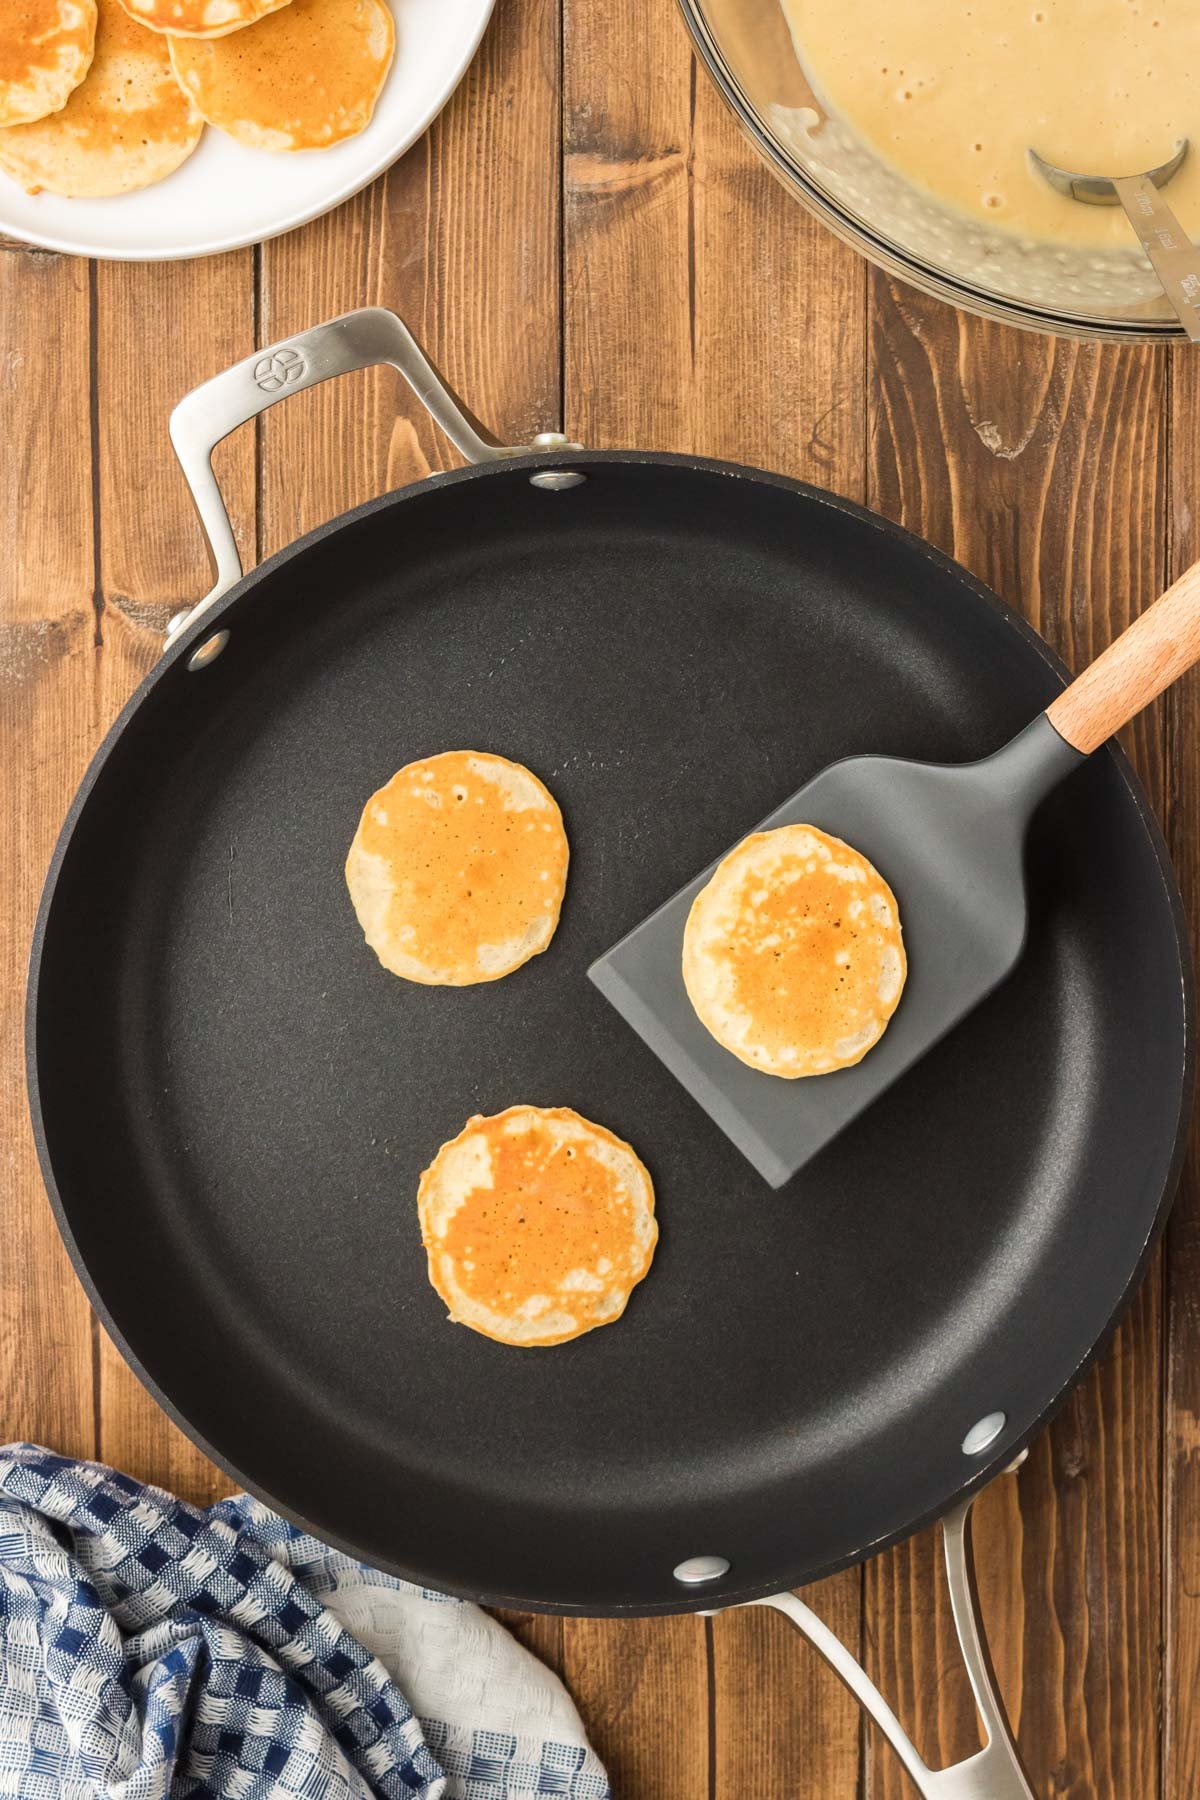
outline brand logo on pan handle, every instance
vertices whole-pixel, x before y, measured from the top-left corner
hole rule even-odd
[[[297,350],[284,347],[263,356],[255,363],[252,373],[256,386],[265,393],[275,393],[297,380],[305,373],[306,365],[304,358]]]

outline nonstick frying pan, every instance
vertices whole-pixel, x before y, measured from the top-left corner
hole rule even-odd
[[[842,1566],[946,1513],[953,1594],[980,1703],[995,1710],[966,1601],[965,1501],[1020,1452],[1091,1358],[1133,1292],[1174,1190],[1192,1089],[1191,984],[1180,902],[1159,830],[1120,751],[1104,750],[1044,803],[1029,840],[1030,940],[1014,977],[797,1177],[774,1193],[585,978],[594,956],[822,765],[861,750],[940,761],[968,761],[1004,742],[1061,689],[1063,668],[1031,629],[949,559],[862,509],[793,481],[695,457],[496,445],[463,410],[393,314],[369,309],[279,344],[202,386],[178,408],[171,429],[215,553],[217,586],[183,623],[103,744],[70,811],[47,880],[33,951],[27,1047],[34,1122],[50,1194],[74,1261],[113,1337],[173,1417],[235,1477],[320,1534],[399,1574],[496,1602],[600,1613],[712,1609],[767,1597],[820,1641],[820,1627],[781,1591]],[[416,1174],[468,1117],[520,1101],[571,1105],[631,1140],[654,1174],[663,1238],[623,1322],[552,1351],[515,1351],[449,1325],[426,1279],[415,1215]],[[495,749],[529,764],[561,801],[573,847],[567,902],[551,949],[503,983],[426,989],[387,976],[361,940],[340,871],[364,798],[413,756],[455,746]],[[214,442],[277,399],[336,373],[380,361],[397,366],[473,465],[384,496],[323,527],[244,577],[208,459]],[[997,1725],[995,1792],[1027,1793]],[[903,1733],[862,1677],[843,1668],[905,1755]]]

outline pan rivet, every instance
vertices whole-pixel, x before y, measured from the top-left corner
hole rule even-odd
[[[995,1411],[981,1418],[967,1433],[962,1442],[962,1452],[968,1456],[976,1456],[990,1447],[1002,1433],[1007,1422],[1007,1415],[1002,1411]]]
[[[718,1579],[729,1571],[730,1564],[727,1559],[713,1555],[703,1555],[684,1560],[676,1566],[673,1572],[675,1579],[681,1583],[691,1585],[705,1583]]]
[[[536,472],[530,476],[530,485],[541,490],[555,492],[568,490],[583,484],[588,477],[577,471],[554,469]]]
[[[192,653],[187,662],[188,670],[194,672],[200,671],[210,665],[222,652],[229,641],[230,634],[228,630],[221,630],[204,640]]]

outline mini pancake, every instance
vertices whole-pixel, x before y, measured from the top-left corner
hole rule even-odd
[[[516,1106],[491,1117],[475,1117],[441,1149],[419,1182],[418,1209],[430,1281],[448,1307],[451,1320],[504,1343],[532,1347],[559,1344],[614,1321],[624,1312],[631,1290],[649,1270],[657,1241],[653,1186],[647,1170],[628,1143],[569,1109]]]
[[[545,949],[555,932],[565,888],[569,851],[559,806],[540,780],[522,765],[488,752],[452,751],[408,764],[368,800],[347,858],[345,875],[353,904],[367,941],[387,970],[403,978],[425,984],[458,986],[499,979]]]
[[[328,147],[358,133],[368,124],[393,58],[395,35],[392,15],[382,0],[291,0],[282,10],[247,29],[219,39],[171,38],[171,57],[177,78],[208,121],[249,147],[279,152]]]
[[[204,122],[173,79],[165,39],[141,28],[127,14],[117,0],[99,0],[95,53],[89,73],[60,111],[41,121],[0,131],[0,167],[32,191],[43,189],[73,197],[101,197],[149,186],[170,174],[195,150]]]
[[[290,0],[121,0],[130,15],[140,23],[154,31],[204,39],[219,37],[244,29],[288,4]]]
[[[59,111],[86,75],[93,59],[97,18],[96,0],[5,0],[0,9],[0,128],[32,122]]]
[[[897,902],[888,885],[865,857],[843,842],[809,825],[797,824],[751,835],[725,858],[692,904],[684,934],[683,975],[688,995],[702,1023],[723,1046],[750,1066],[787,1079],[817,1075],[856,1064],[881,1037],[900,999],[907,973]]]

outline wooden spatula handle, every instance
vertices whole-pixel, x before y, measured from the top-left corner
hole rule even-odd
[[[1194,564],[1078,677],[1047,709],[1047,716],[1061,737],[1084,754],[1090,754],[1200,659],[1200,565]]]

